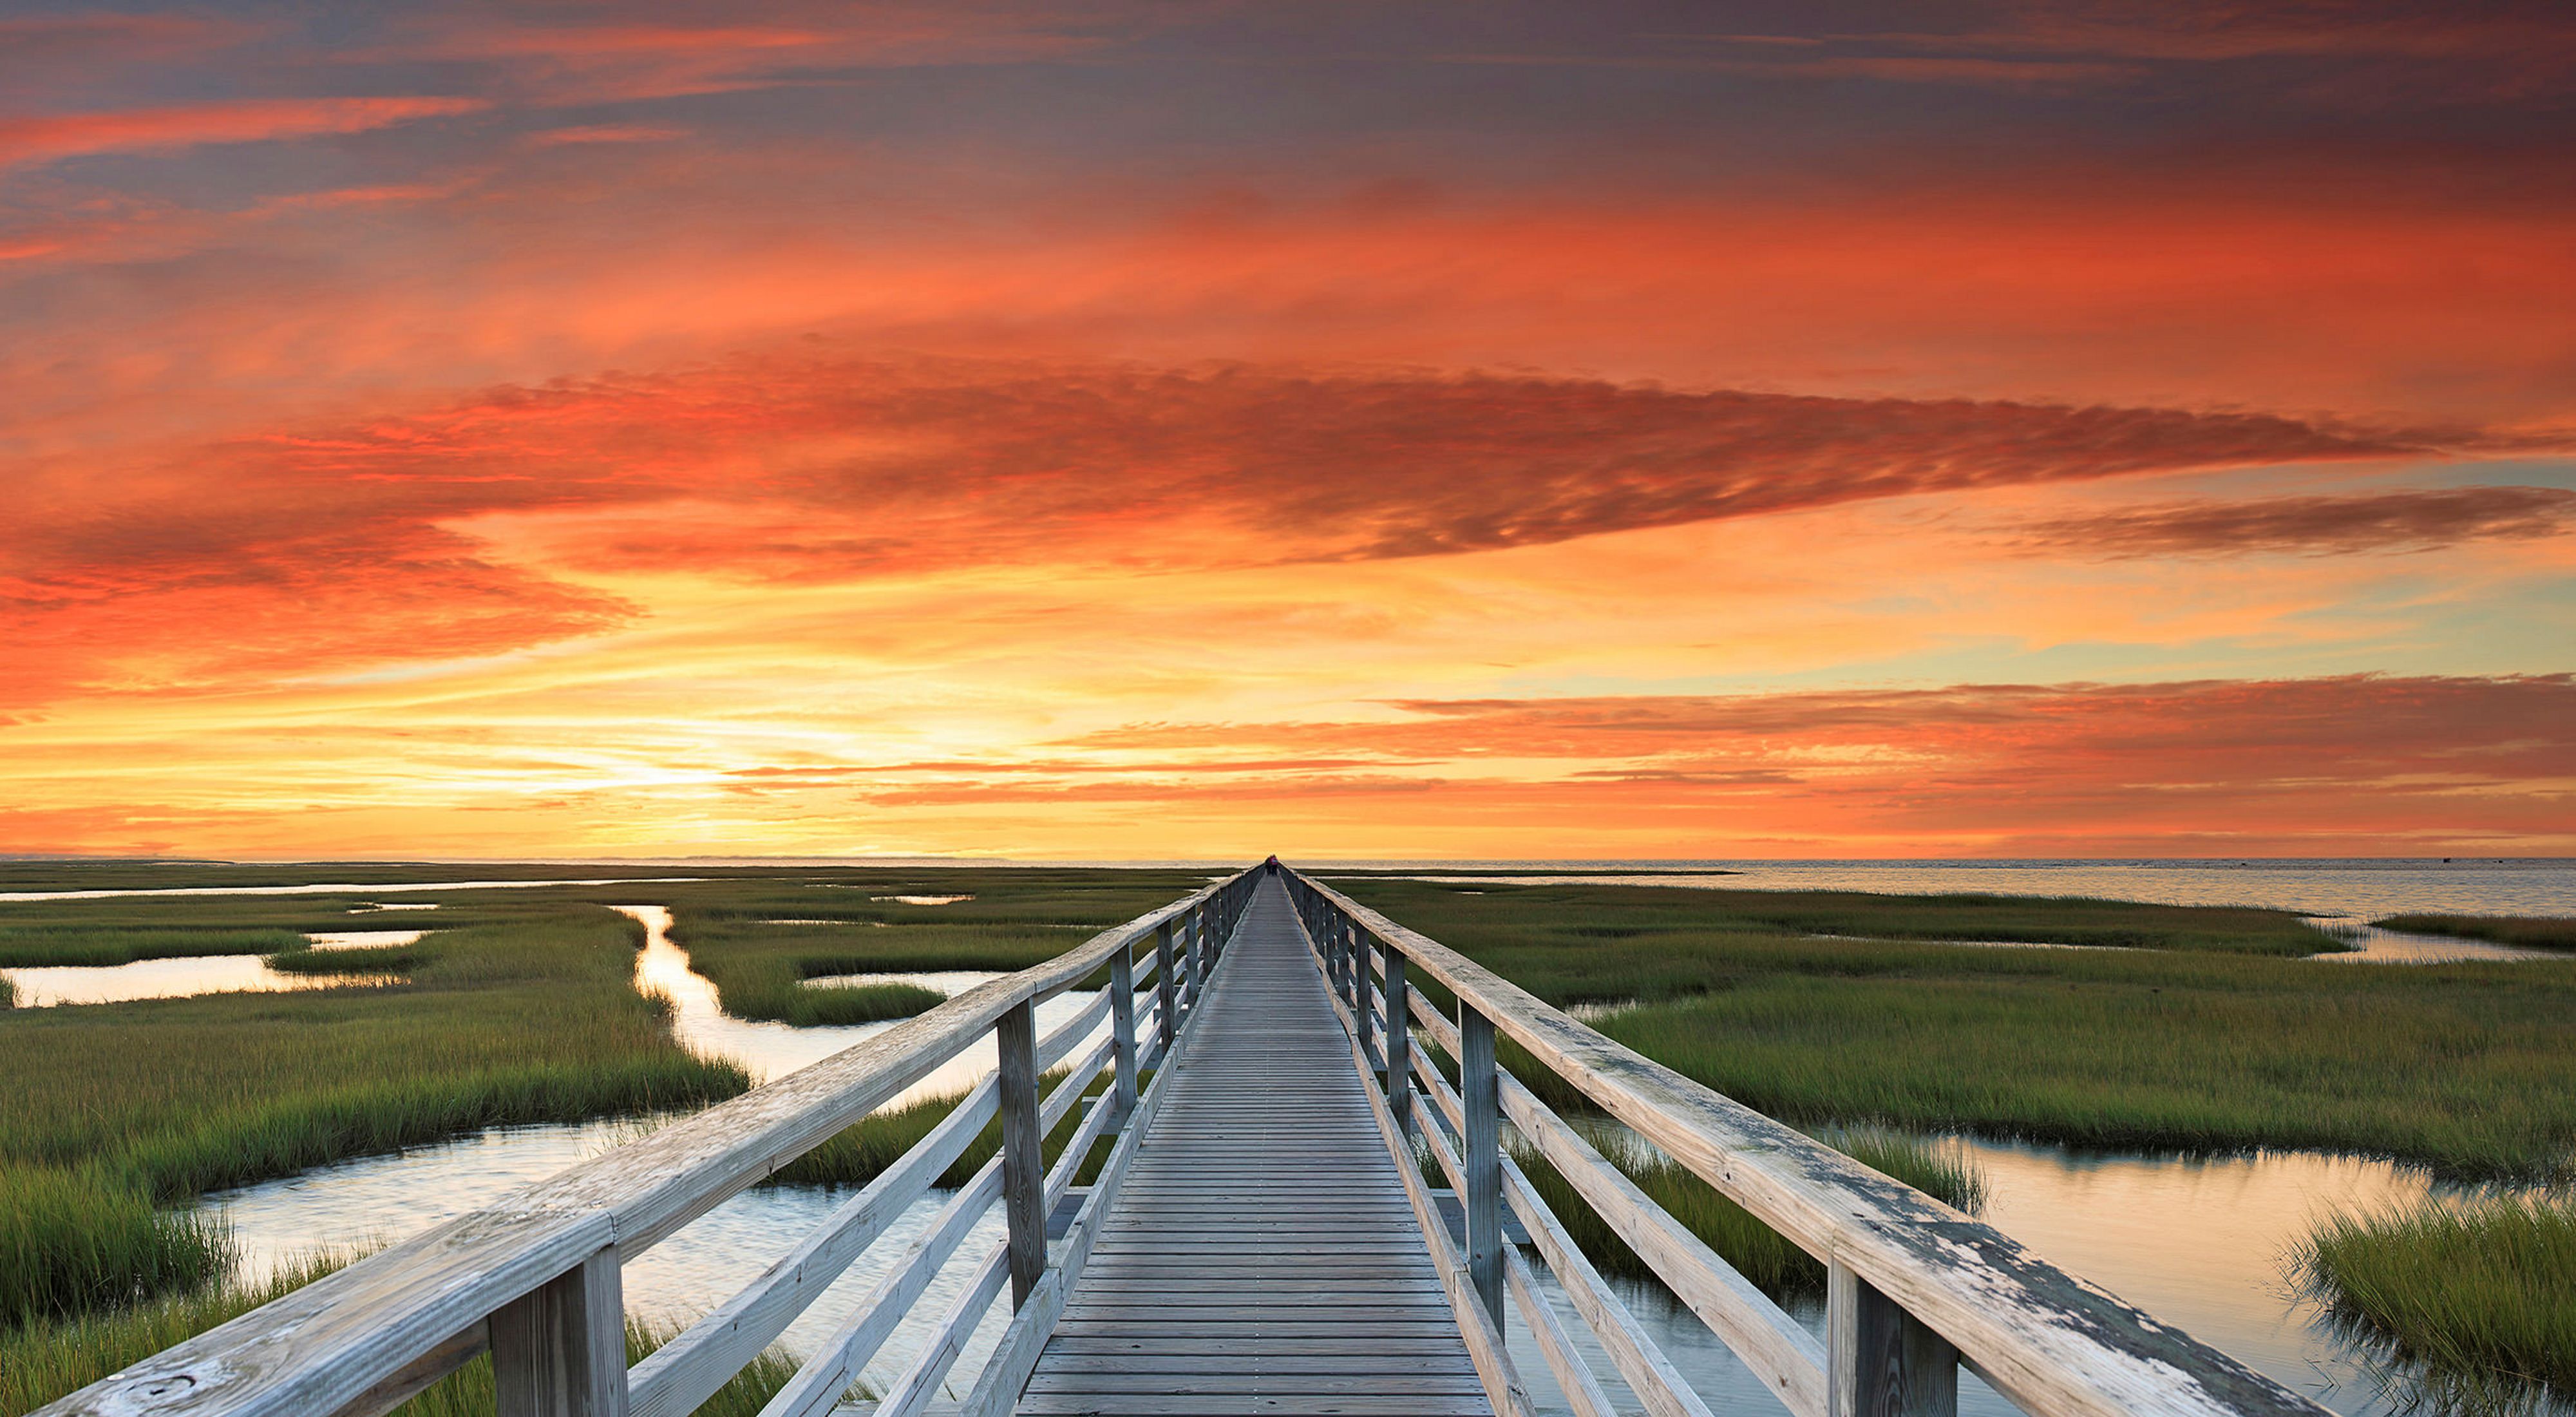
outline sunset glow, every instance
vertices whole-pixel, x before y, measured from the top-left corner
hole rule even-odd
[[[1310,6],[564,3],[370,10],[254,3],[11,13],[0,37],[0,851],[339,856],[967,853],[1073,858],[2576,854],[2576,35],[2551,5]]]

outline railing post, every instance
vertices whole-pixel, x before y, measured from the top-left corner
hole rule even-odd
[[[1460,1096],[1464,1112],[1460,1147],[1467,1192],[1461,1197],[1467,1227],[1467,1265],[1470,1277],[1496,1325],[1503,1324],[1503,1259],[1500,1229],[1499,1105],[1494,1025],[1461,997],[1458,1018],[1460,1041]]]
[[[612,1246],[592,1255],[576,1268],[497,1310],[488,1319],[497,1417],[625,1417],[628,1407],[621,1268]]]
[[[1175,1041],[1177,1024],[1178,984],[1176,977],[1176,955],[1173,938],[1174,922],[1168,918],[1155,930],[1155,947],[1157,963],[1156,982],[1159,1000],[1158,1025],[1160,1048],[1166,1064]]]
[[[1204,989],[1207,977],[1206,948],[1206,909],[1201,905],[1190,912],[1191,925],[1188,952],[1188,961],[1192,982],[1193,1003]]]
[[[1838,1260],[1829,1265],[1826,1324],[1828,1417],[1956,1417],[1958,1354],[1950,1344]]]
[[[1138,1102],[1138,1067],[1132,956],[1133,939],[1119,946],[1112,956],[1110,985],[1115,1077],[1115,1096],[1113,1107],[1121,1118],[1132,1115]]]
[[[1349,961],[1348,996],[1350,1005],[1355,1013],[1365,1013],[1370,993],[1370,977],[1366,952],[1361,933],[1356,923],[1345,918],[1343,924],[1346,957]]]
[[[1373,1010],[1370,1004],[1372,990],[1365,936],[1354,922],[1345,926],[1349,933],[1354,995],[1353,1008],[1360,1047],[1364,1058],[1373,1051]]]
[[[1412,1134],[1409,988],[1404,958],[1393,943],[1382,943],[1380,948],[1385,971],[1385,1028],[1386,1070],[1385,1085],[1389,1108],[1400,1131],[1409,1138]]]
[[[1047,1259],[1046,1216],[1033,1005],[1025,1000],[1002,1015],[996,1025],[998,1094],[1002,1139],[1001,1175],[1014,1308],[1022,1306],[1043,1275]]]

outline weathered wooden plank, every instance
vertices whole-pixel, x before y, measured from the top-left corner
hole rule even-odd
[[[1508,1156],[1504,1163],[1507,1198],[1571,1304],[1586,1323],[1650,1417],[1712,1417],[1707,1407],[1563,1228]]]
[[[1511,1292],[1552,1374],[1574,1417],[1616,1417],[1612,1401],[1577,1350],[1571,1335],[1544,1294],[1537,1289],[1527,1264],[1515,1247],[1506,1246],[1503,1250]]]
[[[1307,1351],[1285,1354],[1239,1353],[1231,1347],[1223,1354],[1067,1353],[1050,1362],[1050,1374],[1114,1373],[1119,1374],[1199,1374],[1253,1376],[1279,1376],[1301,1374],[1350,1375],[1368,1374],[1419,1375],[1424,1371],[1420,1363],[1421,1349],[1399,1350],[1377,1355]],[[1471,1368],[1460,1365],[1466,1383],[1472,1387],[1476,1381]]]
[[[859,1371],[896,1328],[942,1266],[964,1240],[972,1226],[1000,1195],[1000,1157],[988,1161],[936,1216],[928,1229],[911,1243],[895,1270],[877,1283],[850,1318],[834,1332],[763,1409],[763,1417],[818,1417],[832,1408]]]
[[[898,1161],[842,1205],[799,1245],[742,1290],[633,1368],[629,1375],[632,1417],[677,1417],[693,1411],[769,1344],[962,1153],[997,1110],[997,1080],[988,1074],[946,1118]]]
[[[1116,1070],[1114,1088],[1117,1108],[1122,1116],[1134,1112],[1138,1101],[1138,1075],[1136,1000],[1131,947],[1121,947],[1111,955],[1112,978],[1108,987],[1112,1016],[1112,1035]]]
[[[1008,1236],[1006,1246],[1014,1306],[1024,1302],[1044,1274],[1047,1255],[1042,1145],[1043,1135],[1039,1120],[1033,1007],[1024,1002],[1003,1015],[996,1026],[1000,1114],[1003,1200]]]
[[[1274,1337],[1270,1335],[1243,1335],[1226,1345],[1226,1353],[1210,1356],[1206,1343],[1184,1335],[1137,1335],[1133,1338],[1058,1334],[1054,1346],[1064,1360],[1126,1360],[1130,1363],[1266,1363],[1274,1358],[1351,1358],[1355,1360],[1395,1360],[1413,1371],[1446,1358],[1464,1359],[1451,1337],[1346,1337]]]
[[[1009,1240],[993,1248],[914,1355],[912,1361],[880,1399],[874,1417],[916,1417],[936,1395],[940,1383],[962,1352],[964,1342],[996,1299],[1013,1267]]]
[[[1074,1391],[1101,1394],[1258,1394],[1279,1392],[1285,1384],[1300,1394],[1354,1393],[1376,1395],[1415,1394],[1481,1394],[1481,1386],[1472,1372],[1461,1375],[1311,1371],[1299,1373],[1141,1373],[1107,1370],[1072,1372],[1053,1370],[1032,1378],[1027,1395]]]
[[[1832,1417],[1956,1417],[1958,1356],[1953,1348],[1849,1268],[1838,1263],[1829,1268],[1827,1306],[1828,1410]]]
[[[603,1248],[563,1275],[497,1310],[488,1321],[497,1417],[627,1417],[621,1273],[614,1248]]]
[[[1262,1414],[1346,1414],[1350,1417],[1481,1417],[1490,1410],[1481,1396],[1428,1394],[1379,1397],[1360,1394],[1339,1394],[1314,1396],[1259,1394],[1119,1395],[1114,1406],[1104,1409],[1098,1396],[1084,1393],[1048,1393],[1026,1398],[1019,1410],[1031,1417],[1052,1417],[1056,1414],[1096,1414],[1106,1411],[1130,1417],[1258,1417]]]

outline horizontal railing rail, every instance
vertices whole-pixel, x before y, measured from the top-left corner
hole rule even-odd
[[[1355,1065],[1373,1081],[1381,1123],[1415,1192],[1436,1263],[1450,1280],[1468,1343],[1499,1417],[1530,1410],[1499,1335],[1516,1311],[1575,1417],[1609,1417],[1615,1406],[1501,1224],[1507,1206],[1572,1311],[1592,1333],[1615,1375],[1652,1417],[1708,1417],[1708,1406],[1580,1250],[1501,1141],[1506,1122],[1714,1335],[1727,1344],[1798,1417],[1951,1417],[1963,1364],[2033,1417],[2321,1417],[2322,1408],[2094,1286],[2050,1266],[2001,1232],[1613,1041],[1452,950],[1293,870],[1280,870],[1350,1038]],[[1583,1135],[1496,1061],[1498,1037],[1827,1267],[1827,1303],[1822,1341],[1651,1200]],[[1417,1142],[1455,1191],[1465,1217],[1462,1251],[1413,1176]],[[1416,1030],[1454,1062],[1456,1085],[1423,1058]],[[1435,1008],[1415,979],[1436,983],[1457,1001],[1454,1019]]]
[[[881,1417],[918,1412],[948,1377],[976,1325],[1008,1285],[1014,1314],[964,1409],[980,1417],[1006,1412],[1022,1386],[1160,1095],[1161,1065],[1187,1044],[1196,1005],[1260,875],[1246,871],[1098,935],[1052,960],[975,988],[859,1044],[351,1265],[45,1407],[38,1417],[368,1417],[389,1410],[488,1350],[501,1417],[680,1417],[725,1385],[887,1230],[998,1116],[1003,1143],[768,1407],[764,1417],[827,1413],[995,1204],[1005,1212],[1005,1236],[973,1255],[970,1281],[876,1408]],[[743,1290],[629,1370],[625,1356],[621,1264],[891,1102],[989,1033],[997,1042],[997,1065],[942,1122]],[[1034,1008],[1107,967],[1110,981],[1084,1009],[1040,1038]],[[1051,1260],[1046,1226],[1101,1140],[1113,1146]],[[1088,1107],[1050,1168],[1043,1143],[1086,1100]],[[1041,1099],[1041,1079],[1062,1065],[1062,1079]]]

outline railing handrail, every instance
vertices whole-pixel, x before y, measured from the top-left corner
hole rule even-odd
[[[2005,1234],[1601,1034],[1439,942],[1366,907],[1312,877],[1283,866],[1282,873],[1440,985],[1591,1101],[1809,1254],[1853,1275],[1947,1343],[2000,1393],[2037,1417],[2315,1417],[2324,1409],[2086,1281],[2057,1270]],[[1829,1417],[1866,1417],[1847,1392],[1836,1391]],[[1449,1106],[1435,1073],[1432,1098]]]
[[[125,1417],[142,1412],[207,1417],[299,1417],[388,1404],[459,1365],[481,1347],[479,1327],[505,1307],[584,1267],[628,1259],[893,1100],[1010,1014],[1061,993],[1155,933],[1219,900],[1264,868],[1255,866],[1109,929],[1051,959],[976,987],[854,1046],[524,1188],[497,1202],[367,1257],[41,1409],[41,1417]],[[622,1365],[616,1410],[624,1408]]]

